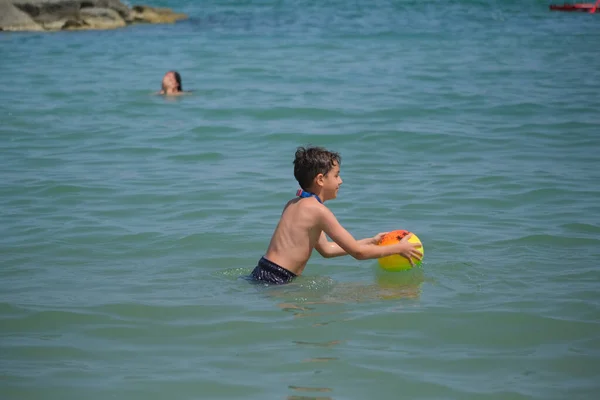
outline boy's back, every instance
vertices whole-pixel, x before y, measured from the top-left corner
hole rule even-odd
[[[274,232],[267,251],[264,257],[290,271],[296,275],[300,275],[304,269],[321,235],[322,231],[319,225],[319,211],[324,205],[320,204],[316,198],[311,197],[307,198],[296,198],[289,201],[285,207],[280,220]]]

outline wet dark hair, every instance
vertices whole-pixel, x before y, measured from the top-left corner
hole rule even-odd
[[[335,164],[340,165],[341,163],[341,157],[338,153],[329,151],[321,147],[308,146],[310,147],[298,147],[295,154],[294,167],[294,176],[303,190],[307,190],[312,184],[315,177],[319,174],[326,175],[333,168]]]
[[[172,72],[174,75],[175,79],[177,83],[177,90],[180,91],[184,91],[182,90],[181,75],[176,71],[169,71]]]

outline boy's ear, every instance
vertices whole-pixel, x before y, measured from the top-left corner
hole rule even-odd
[[[322,186],[324,185],[324,175],[321,173],[319,173],[315,178],[315,182],[317,185]]]

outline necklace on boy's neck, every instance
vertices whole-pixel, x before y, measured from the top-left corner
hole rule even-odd
[[[322,200],[319,197],[319,196],[311,192],[304,191],[303,189],[299,189],[296,194],[298,197],[305,198],[310,197],[314,197],[322,204],[323,204]]]

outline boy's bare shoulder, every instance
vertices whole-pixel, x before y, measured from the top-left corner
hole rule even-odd
[[[288,208],[290,205],[295,204],[298,200],[298,198],[294,198],[290,199],[286,204],[285,203],[284,210]]]
[[[319,212],[324,209],[327,209],[324,205],[317,200],[313,198],[300,198],[296,197],[288,201],[285,206],[283,210],[284,211],[294,204],[297,208],[296,209],[300,210],[304,210],[308,212],[314,213]]]
[[[305,213],[318,218],[321,218],[328,209],[326,206],[314,198],[305,198],[300,201],[298,205],[303,211]]]

